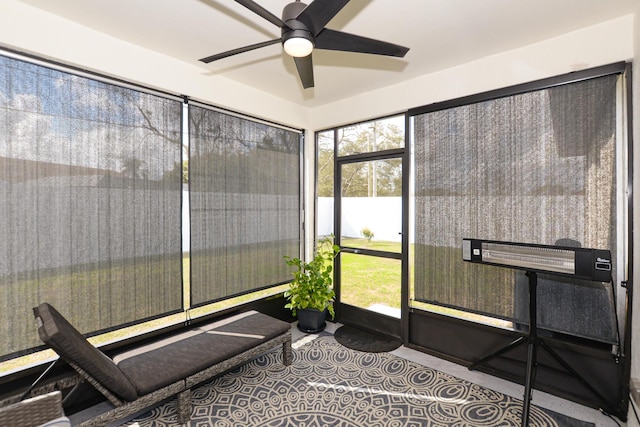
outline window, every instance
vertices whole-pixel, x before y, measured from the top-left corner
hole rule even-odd
[[[317,150],[316,179],[317,186],[316,231],[317,236],[328,236],[334,233],[334,172],[335,154],[334,131],[324,131],[316,135]]]
[[[527,324],[527,279],[522,271],[464,263],[461,254],[462,238],[473,238],[554,245],[579,246],[611,250],[615,261],[622,255],[619,231],[624,225],[617,214],[619,197],[627,180],[621,178],[624,144],[619,131],[620,82],[624,77],[618,72],[503,96],[445,105],[413,112],[413,147],[415,207],[415,259],[414,264],[415,300]],[[554,331],[614,343],[616,339],[613,295],[609,284],[584,282],[545,276],[540,278],[538,289],[538,326]],[[614,271],[614,284],[623,279]]]
[[[40,346],[31,308],[45,301],[51,303],[96,344],[115,341],[275,293],[290,277],[283,255],[299,256],[301,237],[301,132],[185,102],[183,98],[154,91],[7,53],[0,56],[0,238],[0,362],[0,375],[52,357],[51,351],[34,353]]]
[[[181,101],[147,93],[4,56],[0,56],[0,198],[0,308],[0,354],[2,358],[41,345],[35,330],[32,307],[46,301],[54,305],[84,333],[100,331],[178,311],[182,308],[181,195]]]
[[[207,108],[190,105],[189,116],[190,144],[191,268],[191,304],[197,305],[290,281],[291,273],[284,261],[284,256],[299,256],[301,228],[300,171],[301,133],[234,116]]]

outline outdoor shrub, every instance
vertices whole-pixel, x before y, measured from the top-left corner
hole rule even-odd
[[[366,227],[361,230],[361,232],[362,236],[366,238],[369,242],[374,237],[374,233],[368,228]]]

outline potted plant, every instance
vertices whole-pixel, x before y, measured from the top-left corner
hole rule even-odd
[[[298,327],[302,332],[314,333],[322,331],[326,325],[325,321],[327,313],[333,318],[335,314],[333,303],[335,298],[335,292],[333,288],[333,261],[339,252],[339,246],[333,244],[332,235],[319,240],[311,261],[307,262],[298,258],[285,257],[287,265],[294,267],[293,278],[288,289],[284,295],[288,302],[285,307],[291,309],[294,316],[298,316]]]

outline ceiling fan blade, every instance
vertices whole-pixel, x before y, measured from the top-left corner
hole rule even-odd
[[[307,55],[309,56],[303,57],[293,57],[304,89],[314,87],[313,64],[312,58],[312,54]]]
[[[251,0],[234,0],[238,3],[242,5],[256,14],[267,20],[277,26],[281,28],[287,26],[281,19],[264,8],[258,4]]]
[[[224,58],[235,55],[241,53],[253,50],[281,42],[281,38],[277,38],[279,39],[275,39],[235,49],[200,59],[201,62],[208,63]]]
[[[354,52],[365,53],[398,57],[404,57],[409,48],[394,44],[351,34],[329,29],[323,29],[315,39],[315,48],[320,49]]]
[[[314,36],[317,36],[334,16],[351,0],[315,0],[310,4],[295,18],[305,24],[305,25]]]

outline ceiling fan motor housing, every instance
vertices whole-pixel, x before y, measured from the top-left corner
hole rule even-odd
[[[282,43],[291,38],[303,38],[309,40],[315,47],[314,38],[311,32],[304,23],[296,19],[299,15],[307,6],[306,4],[299,1],[295,1],[285,6],[282,13],[282,21],[287,25],[282,27]]]

